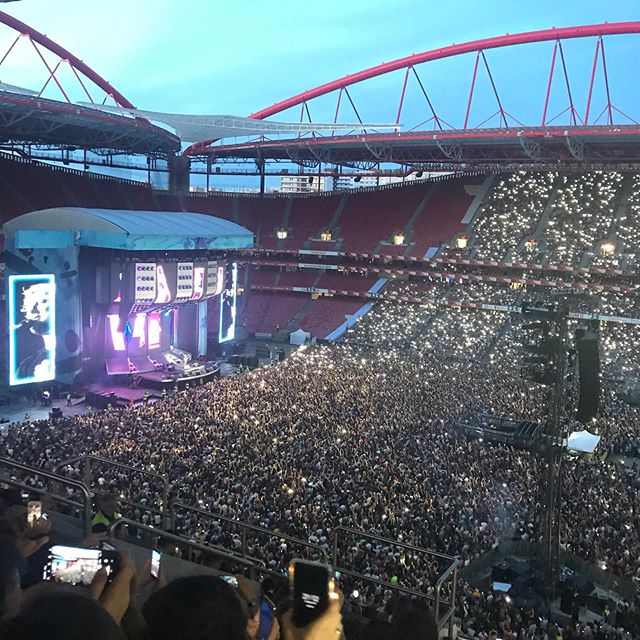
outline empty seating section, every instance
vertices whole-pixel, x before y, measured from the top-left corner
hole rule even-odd
[[[164,210],[168,210],[189,211],[207,214],[237,222],[234,218],[235,205],[237,198],[232,195],[226,195],[218,194],[206,196],[172,196],[168,194],[156,193],[155,195],[156,203],[153,209]]]
[[[278,329],[282,329],[304,305],[309,298],[303,294],[295,293],[278,293],[255,291],[251,291],[246,304],[243,322],[250,333],[275,333]]]
[[[294,198],[287,226],[289,233],[283,244],[284,249],[302,249],[309,238],[319,238],[320,232],[328,226],[340,202],[341,195],[334,196]],[[322,243],[324,249],[327,243]]]
[[[389,244],[384,244],[379,248],[378,252],[380,255],[397,256],[403,256],[407,248],[406,244],[399,245]]]
[[[283,226],[283,221],[287,199],[279,197],[277,198],[265,198],[260,209],[256,212],[257,220],[257,225],[256,229],[259,236],[256,243],[261,247],[275,249],[277,246],[276,230]]]
[[[451,181],[441,182],[432,185],[435,190],[430,200],[413,227],[413,233],[409,239],[413,244],[408,255],[423,257],[428,249],[449,241],[465,229],[462,220],[473,199],[464,189],[465,179],[452,179]]]
[[[333,273],[329,272],[320,278],[317,287],[320,288],[334,290],[345,290],[363,292],[367,291],[377,280],[356,275],[347,275],[340,273]]]
[[[265,270],[251,269],[249,279],[250,285],[275,285],[277,273],[274,271]]]
[[[255,232],[257,228],[257,211],[259,207],[260,200],[258,198],[236,197],[234,205],[237,207],[238,215],[237,219],[233,218],[237,223]],[[215,195],[206,198],[214,203],[216,199]]]
[[[504,176],[500,179],[476,214],[473,225],[473,248],[477,259],[504,259],[508,252],[517,248],[519,244],[533,234],[552,193],[557,174],[552,172],[534,173],[521,171]]]
[[[131,182],[87,177],[78,172],[62,168],[50,168],[41,164],[0,158],[0,214],[3,222],[21,214],[38,209],[62,206],[76,206],[133,209],[158,209],[151,190],[144,185],[139,186]]]
[[[342,250],[346,252],[372,253],[380,242],[391,240],[394,233],[404,229],[410,217],[432,184],[423,183],[402,188],[351,194],[340,217],[338,224],[342,241]]]
[[[307,249],[319,251],[338,251],[337,242],[334,240],[328,241],[312,240],[308,245]]]
[[[3,221],[32,210],[62,206],[79,206],[123,209],[191,211],[205,213],[232,220],[256,232],[260,221],[260,245],[269,248],[277,248],[276,229],[287,226],[288,236],[281,245],[286,250],[308,248],[370,253],[383,242],[391,240],[393,233],[403,229],[428,189],[435,189],[434,197],[418,220],[411,235],[412,255],[423,255],[426,248],[448,240],[460,230],[460,221],[470,202],[462,180],[432,184],[419,184],[370,192],[303,197],[267,196],[261,201],[258,197],[234,194],[185,195],[181,196],[155,191],[143,183],[114,179],[97,178],[74,170],[0,157],[0,213]],[[318,242],[321,230],[328,228],[344,197],[346,204],[337,222],[342,245],[331,242]],[[381,252],[396,255],[404,252],[405,248],[383,245]],[[285,220],[286,206],[290,206],[289,218]]]
[[[600,242],[607,239],[611,229],[618,202],[617,197],[622,190],[623,174],[615,172],[598,172],[582,174],[564,175],[553,206],[553,210],[543,232],[544,243],[543,247],[550,262],[554,263],[565,262],[578,264],[584,252],[595,252]]]
[[[300,328],[311,333],[312,337],[324,338],[346,320],[344,316],[354,314],[366,302],[335,298],[320,298],[314,304],[309,314],[304,317],[300,323]]]
[[[305,288],[313,286],[318,277],[317,273],[308,271],[301,271],[297,272],[285,272],[281,273],[278,283],[279,286],[288,287],[303,287]]]

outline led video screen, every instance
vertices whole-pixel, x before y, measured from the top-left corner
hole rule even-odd
[[[231,268],[227,273],[227,280],[225,288],[220,295],[220,311],[219,342],[221,343],[233,340],[235,336],[236,312],[237,278],[237,264],[232,262]]]
[[[53,380],[55,376],[55,277],[51,275],[11,275],[8,279],[9,343],[9,370],[10,386]]]

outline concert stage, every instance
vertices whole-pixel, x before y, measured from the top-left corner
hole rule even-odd
[[[157,370],[134,374],[122,372],[111,373],[108,377],[109,383],[94,383],[85,386],[86,402],[91,405],[99,408],[103,408],[110,404],[115,405],[131,404],[142,401],[146,394],[149,399],[161,399],[163,389],[168,392],[179,391],[204,384],[220,376],[220,365],[216,362],[207,362],[193,367],[190,371],[177,371]]]
[[[167,390],[202,384],[220,374],[218,364],[207,359],[215,344],[230,342],[235,338],[238,265],[227,257],[227,251],[252,247],[253,233],[228,220],[198,213],[113,210],[64,207],[20,215],[4,226],[6,252],[9,257],[9,305],[13,314],[10,347],[11,385],[54,380],[69,385],[101,384],[90,392],[100,404],[110,397],[112,387],[120,390],[115,396],[125,402],[143,397],[146,389]],[[43,311],[38,324],[19,315],[26,304]],[[140,390],[133,396],[125,389]]]
[[[122,406],[144,401],[145,393],[149,393],[149,398],[158,399],[162,396],[158,392],[150,393],[147,389],[141,388],[130,388],[125,386],[113,385],[107,385],[99,383],[95,383],[85,386],[85,400],[86,404],[99,409],[103,409],[110,405],[115,406]]]

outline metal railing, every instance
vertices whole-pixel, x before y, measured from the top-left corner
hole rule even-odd
[[[292,544],[296,544],[311,550],[317,556],[313,559],[326,563],[329,559],[326,550],[320,546],[288,535],[276,532],[272,530],[242,522],[238,520],[210,512],[201,508],[195,507],[178,502],[174,502],[171,506],[171,520],[174,527],[176,526],[178,509],[199,515],[214,520],[223,522],[233,526],[240,530],[241,540],[242,547],[239,551],[245,558],[249,557],[247,548],[248,534],[253,533],[256,537],[261,536],[283,540]],[[273,571],[265,569],[269,573],[280,575],[284,575],[286,571],[286,566],[283,571]]]
[[[92,505],[91,496],[88,487],[82,482],[70,479],[64,476],[27,465],[6,458],[0,457],[0,468],[7,468],[28,473],[37,476],[48,479],[63,486],[72,487],[81,493],[84,499],[82,503],[72,500],[65,496],[60,495],[51,490],[37,488],[26,484],[14,478],[7,477],[3,472],[0,476],[0,482],[12,485],[28,491],[35,491],[47,493],[58,502],[77,508],[81,516],[85,535],[91,534]]]
[[[455,607],[459,562],[457,558],[428,549],[393,540],[348,527],[339,526],[334,530],[333,545],[333,568],[342,574],[351,576],[363,581],[371,582],[392,590],[403,592],[413,596],[428,600],[433,603],[435,620],[439,629],[449,622],[449,637],[453,639],[453,619]],[[434,586],[435,596],[411,588],[393,584],[377,578],[364,576],[345,567],[340,566],[339,557],[339,545],[341,533],[352,535],[401,548],[416,553],[447,562],[448,566],[438,578]],[[452,585],[447,598],[442,598],[442,588],[447,580],[452,580]],[[442,611],[444,605],[446,610]]]
[[[455,557],[351,528],[339,526],[335,529],[332,542],[332,563],[334,569],[345,575],[432,602],[438,629],[449,623],[449,637],[453,637],[453,626],[459,562]],[[178,512],[182,511],[222,523],[240,533],[241,545],[237,552],[214,545],[201,543],[158,527],[127,518],[120,518],[110,526],[109,533],[113,535],[119,526],[125,525],[177,543],[198,551],[208,553],[245,566],[251,566],[262,572],[283,577],[286,567],[276,571],[267,568],[265,561],[249,553],[249,538],[265,537],[282,541],[308,549],[315,560],[326,563],[330,560],[326,549],[316,544],[262,527],[246,523],[196,507],[178,502],[169,503],[169,481],[159,474],[96,456],[91,455],[72,458],[57,465],[56,469],[79,462],[83,463],[84,478],[89,482],[84,483],[56,473],[46,471],[4,458],[0,458],[0,465],[52,480],[76,489],[84,496],[84,502],[80,503],[49,491],[58,502],[77,508],[83,515],[85,534],[91,533],[92,504],[89,489],[92,478],[92,462],[137,473],[158,480],[162,487],[162,510],[119,497],[120,502],[152,514],[161,515],[164,527],[176,526]],[[375,578],[365,576],[347,567],[341,567],[339,560],[339,548],[341,533],[397,547],[446,562],[448,566],[438,578],[434,586],[435,595]],[[9,478],[2,474],[0,481],[27,490],[40,490],[13,478]],[[443,597],[442,590],[447,581],[451,581],[451,587]],[[300,556],[293,554],[291,558]]]
[[[86,485],[95,490],[95,483],[93,482],[92,471],[98,464],[118,469],[122,469],[152,479],[162,487],[160,497],[162,504],[162,509],[157,509],[144,504],[119,497],[119,501],[147,512],[162,514],[163,521],[163,525],[167,527],[170,526],[169,515],[169,489],[170,487],[168,479],[160,474],[142,469],[131,465],[110,460],[94,455],[85,455],[71,458],[60,463],[55,468],[57,471],[68,465],[73,465],[78,462],[82,462],[83,466],[83,478]]]
[[[185,537],[159,529],[150,525],[146,525],[126,518],[120,518],[112,523],[109,528],[109,537],[116,537],[117,529],[121,526],[128,526],[132,528],[144,531],[150,534],[154,537],[166,539],[194,550],[207,553],[218,557],[247,567],[264,566],[264,563],[255,558],[238,556],[225,550],[212,545],[208,545],[197,542]]]

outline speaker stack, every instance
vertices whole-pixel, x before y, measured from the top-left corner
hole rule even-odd
[[[577,421],[585,423],[593,419],[598,411],[601,391],[600,378],[600,364],[598,338],[592,330],[582,330],[577,333],[577,345],[579,376],[579,396],[576,417]]]

